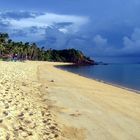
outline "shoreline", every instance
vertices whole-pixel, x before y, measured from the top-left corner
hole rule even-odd
[[[140,94],[140,91],[138,90],[132,89],[134,88],[130,88],[123,86],[121,86],[121,85],[109,82],[95,78],[91,78],[87,76],[82,75],[77,73],[72,72],[66,69],[63,69],[63,66],[70,65],[68,64],[64,65],[54,65],[54,67],[55,67],[62,70],[75,74],[80,76],[86,78],[97,81],[98,82],[105,83],[105,84],[117,87],[123,89],[134,92],[138,94]],[[61,69],[61,67],[62,67],[62,68]]]
[[[21,139],[28,140],[34,139],[49,140],[99,140],[109,140],[107,139],[116,140],[134,140],[140,138],[140,95],[134,92],[123,89],[84,77],[54,67],[65,63],[44,62],[30,61],[25,62],[0,62],[1,69],[0,70],[0,115],[0,129],[1,133],[0,138],[2,140],[9,139],[13,139],[17,140]]]
[[[140,94],[136,94],[136,92],[131,91],[118,87],[87,78],[71,72],[60,69],[55,66],[60,65],[68,65],[63,63],[56,63],[50,62],[52,63],[47,63],[43,66],[40,67],[41,71],[40,76],[42,81],[48,85],[48,96],[45,97],[50,101],[51,110],[57,117],[58,124],[62,124],[61,125],[62,132],[66,139],[73,140],[91,140],[95,139],[106,140],[110,139],[115,140],[123,140],[136,139],[140,138],[140,117],[139,119],[140,113],[140,104],[139,102],[140,98]]]

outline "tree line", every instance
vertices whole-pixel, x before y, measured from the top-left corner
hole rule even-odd
[[[88,63],[90,64],[94,63],[94,61],[84,55],[81,51],[73,49],[56,50],[48,49],[48,50],[43,47],[38,47],[36,43],[32,43],[26,42],[25,43],[21,41],[19,42],[12,41],[7,33],[0,33],[0,58],[5,60],[10,59],[14,59],[16,56],[16,59],[21,60],[31,60],[46,61],[67,62],[71,62],[79,64],[84,64]]]

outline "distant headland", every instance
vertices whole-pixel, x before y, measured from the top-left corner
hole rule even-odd
[[[0,33],[0,58],[3,60],[22,60],[20,61],[28,60],[45,61],[62,62],[68,62],[73,63],[79,65],[92,65],[96,64],[94,60],[92,60],[88,57],[85,56],[81,51],[74,49],[67,49],[61,50],[47,49],[44,47],[41,48],[36,45],[38,44],[34,43],[31,44],[28,42],[23,43],[22,41],[18,42],[12,41],[7,33]]]

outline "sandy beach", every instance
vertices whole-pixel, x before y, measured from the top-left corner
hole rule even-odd
[[[55,65],[60,65],[63,63],[37,62],[4,62],[0,61],[0,132],[0,140],[58,140],[128,140],[140,140],[140,94],[93,80],[56,68]]]
[[[42,98],[43,94],[41,91],[42,86],[38,81],[38,77],[37,73],[38,67],[41,63],[33,62],[25,62],[27,63],[19,62],[4,62],[0,61],[0,140],[38,140],[59,139],[60,131],[55,120],[55,116],[52,115],[50,110],[45,102],[44,98]],[[45,90],[44,93],[45,95]]]

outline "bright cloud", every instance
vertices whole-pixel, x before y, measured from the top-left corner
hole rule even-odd
[[[31,17],[26,16],[28,17],[26,19],[26,17],[19,19],[11,18],[9,17],[5,19],[3,19],[3,21],[8,22],[10,24],[11,28],[19,29],[24,28],[28,28],[34,26],[40,28],[40,27],[44,27],[44,28],[52,25],[56,23],[60,23],[65,21],[66,22],[72,22],[75,27],[77,27],[77,29],[81,26],[87,23],[88,22],[88,18],[86,17],[79,16],[67,15],[61,15],[53,13],[45,13],[38,15],[31,13],[29,14],[31,15],[35,15]]]
[[[52,13],[42,13],[30,12],[20,11],[18,12],[8,11],[6,12],[0,12],[0,30],[3,31],[7,32],[11,35],[13,39],[17,40],[21,40],[25,41],[27,40],[32,42],[33,41],[39,42],[40,41],[44,39],[46,39],[46,35],[48,37],[49,34],[51,35],[51,33],[49,33],[46,32],[47,30],[48,32],[50,27],[54,29],[53,30],[52,32],[60,32],[64,36],[63,34],[74,34],[80,30],[81,30],[82,26],[86,25],[89,21],[88,17],[72,15],[64,15]]]
[[[101,46],[106,46],[107,44],[107,39],[102,37],[101,35],[97,35],[93,38],[93,42],[97,45],[95,46],[103,47]]]
[[[136,28],[132,34],[130,38],[126,36],[123,38],[124,42],[124,47],[122,48],[122,52],[126,52],[128,54],[138,54],[139,56],[140,52],[140,29],[138,28]]]

